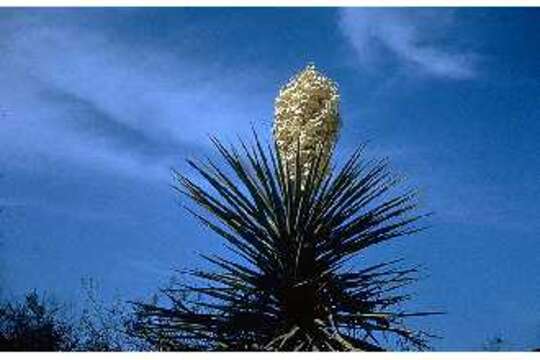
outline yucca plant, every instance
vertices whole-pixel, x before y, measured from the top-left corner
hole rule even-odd
[[[415,212],[415,191],[393,195],[399,179],[391,174],[386,160],[364,161],[362,148],[352,154],[344,164],[334,169],[330,161],[338,122],[337,106],[325,102],[337,101],[333,88],[327,91],[333,84],[319,73],[304,75],[316,71],[311,65],[287,86],[301,88],[302,95],[286,93],[292,99],[307,99],[307,104],[318,104],[334,124],[302,124],[302,107],[281,119],[277,108],[273,143],[265,145],[254,132],[252,145],[241,141],[238,147],[225,145],[215,138],[211,140],[222,158],[224,167],[209,159],[203,162],[189,160],[189,164],[204,181],[204,185],[176,172],[178,191],[193,201],[204,213],[188,208],[192,214],[222,238],[234,256],[203,256],[215,269],[187,271],[192,280],[162,291],[171,302],[171,306],[137,303],[138,320],[134,331],[162,350],[224,350],[339,351],[355,350],[378,351],[392,348],[396,343],[405,348],[426,349],[429,334],[409,329],[404,322],[407,317],[429,315],[425,312],[408,313],[402,310],[400,305],[410,297],[398,291],[416,279],[417,268],[402,268],[400,259],[369,266],[357,261],[358,255],[374,245],[422,230],[416,223],[422,216]],[[296,122],[295,135],[288,134],[284,121]],[[318,84],[297,84],[317,80]]]

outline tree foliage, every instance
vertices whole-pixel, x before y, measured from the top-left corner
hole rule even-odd
[[[59,315],[60,308],[44,298],[40,298],[36,292],[30,292],[22,302],[6,303],[0,307],[0,350],[5,351],[65,351],[74,350],[76,343],[73,328],[70,323],[62,319]]]
[[[205,182],[198,183],[179,173],[177,190],[190,199],[203,212],[188,208],[191,213],[210,229],[221,237],[235,256],[202,256],[213,266],[213,270],[196,270],[185,272],[193,280],[162,291],[171,303],[167,306],[149,303],[136,303],[138,317],[136,330],[139,335],[163,350],[265,350],[308,351],[383,350],[397,345],[402,348],[427,349],[429,334],[408,328],[404,322],[407,318],[431,314],[427,312],[406,312],[400,307],[410,296],[397,291],[416,280],[417,268],[404,267],[399,259],[369,266],[353,260],[372,246],[400,237],[413,234],[422,229],[415,224],[423,215],[416,214],[415,191],[394,195],[399,179],[390,173],[387,161],[367,161],[363,159],[363,150],[359,149],[340,168],[326,169],[331,165],[320,156],[306,165],[298,155],[292,167],[282,159],[275,145],[264,147],[255,134],[255,141],[251,146],[241,142],[241,149],[212,140],[227,167],[219,166],[208,158],[205,162],[187,161]],[[289,176],[307,167],[311,169],[302,176]]]

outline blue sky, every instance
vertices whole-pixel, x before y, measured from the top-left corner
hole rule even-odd
[[[233,140],[237,134],[246,134],[252,124],[268,135],[276,92],[294,73],[311,61],[341,85],[343,126],[337,157],[341,157],[359,144],[369,140],[368,156],[389,156],[396,171],[407,175],[410,184],[421,188],[423,207],[436,213],[430,220],[431,229],[424,234],[372,250],[373,257],[401,257],[426,266],[428,276],[414,287],[416,298],[410,308],[448,311],[445,316],[418,321],[418,325],[433,330],[443,338],[432,343],[439,350],[477,350],[488,337],[503,335],[512,349],[525,349],[540,345],[540,248],[537,206],[540,200],[540,66],[540,9],[278,9],[0,9],[0,206],[4,208],[0,218],[0,280],[4,296],[16,296],[35,287],[68,301],[79,297],[82,277],[94,277],[107,296],[146,297],[169,279],[172,270],[201,264],[195,252],[222,251],[221,243],[179,208],[171,184],[170,167],[189,172],[183,162],[184,157],[211,154],[207,134]]]

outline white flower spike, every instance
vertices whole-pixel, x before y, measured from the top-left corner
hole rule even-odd
[[[337,84],[319,72],[312,63],[294,77],[280,91],[275,101],[275,108],[273,132],[281,157],[287,164],[289,168],[289,174],[293,179],[296,175],[294,169],[298,149],[300,153],[299,157],[303,168],[303,176],[308,173],[312,162],[320,152],[322,156],[321,167],[325,166],[330,159],[338,134],[340,126],[339,105],[339,97]]]

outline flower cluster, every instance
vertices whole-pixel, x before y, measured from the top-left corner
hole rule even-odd
[[[313,161],[320,152],[322,157],[321,166],[325,165],[330,159],[334,145],[336,141],[340,124],[339,111],[339,98],[337,86],[333,81],[317,71],[314,65],[310,64],[303,70],[290,80],[288,84],[281,89],[275,101],[275,114],[273,133],[281,156],[289,167],[289,176],[295,177],[295,164],[298,150],[300,161],[303,167],[303,175],[307,174]]]

